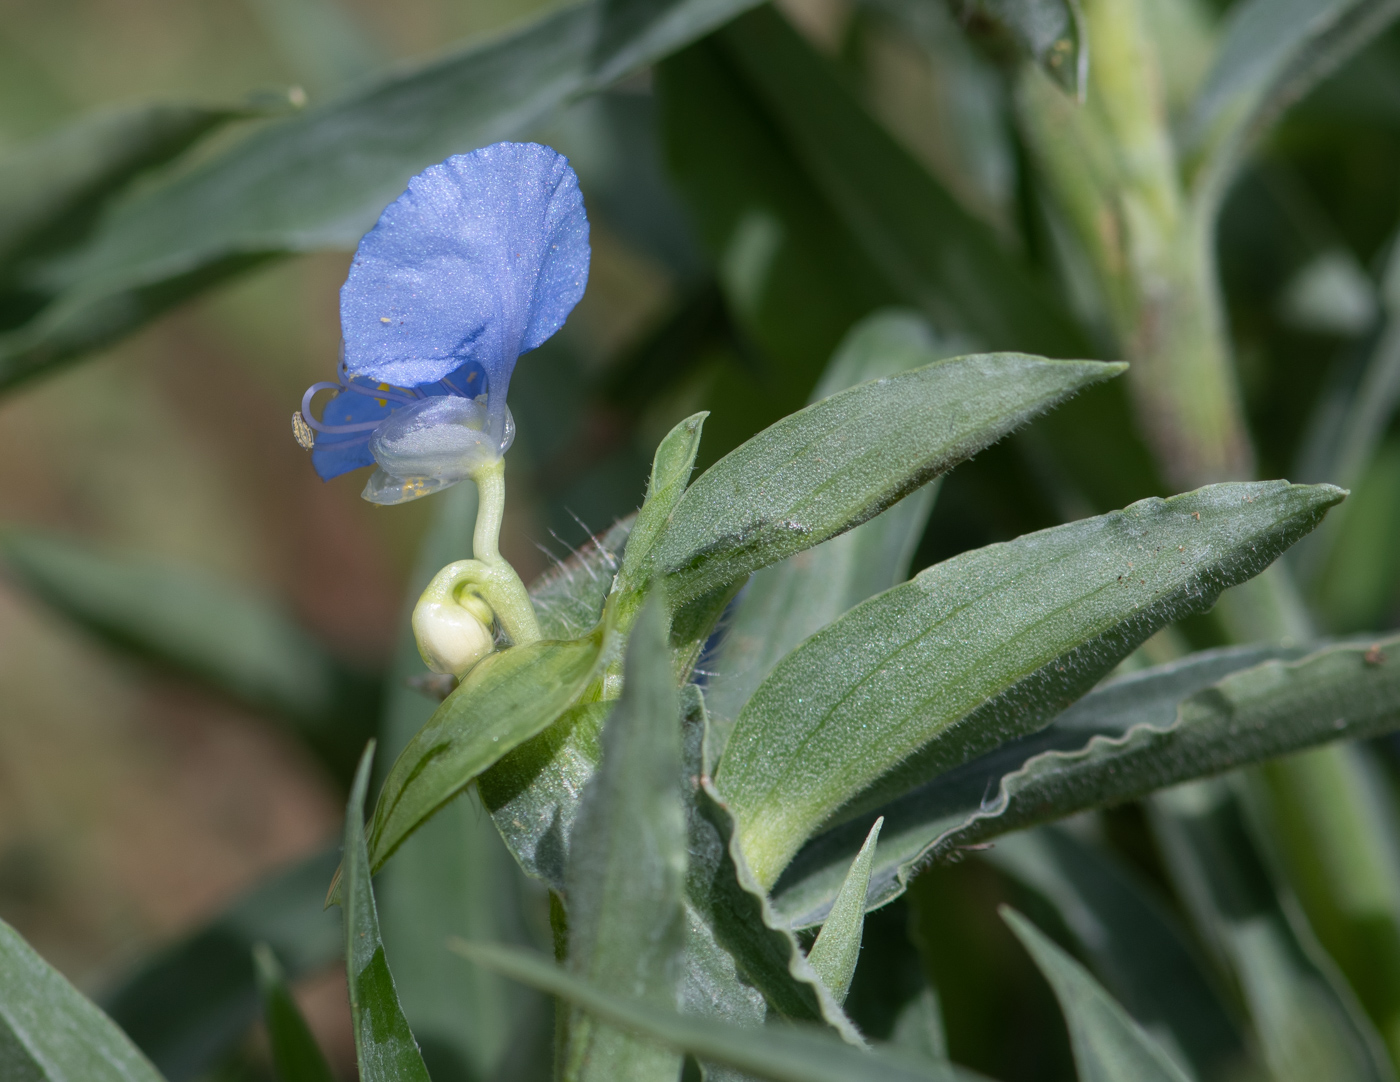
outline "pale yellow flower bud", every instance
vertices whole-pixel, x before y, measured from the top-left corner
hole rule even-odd
[[[430,670],[462,677],[475,663],[495,650],[492,626],[493,616],[490,607],[477,595],[464,590],[460,595],[454,590],[442,590],[436,581],[424,593],[415,607],[412,617],[412,625],[420,654]]]

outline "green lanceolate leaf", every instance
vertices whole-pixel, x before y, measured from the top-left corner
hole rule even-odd
[[[434,1078],[489,1078],[519,1052],[535,1052],[534,1062],[547,1068],[552,1060],[553,1007],[537,993],[482,969],[462,966],[442,948],[451,935],[540,946],[548,944],[546,899],[536,896],[471,790],[456,798],[413,833],[376,878],[376,901],[386,956],[395,975],[400,1004]],[[390,762],[431,718],[437,703],[408,683],[427,674],[408,620],[413,605],[433,575],[446,564],[472,556],[471,537],[477,506],[475,485],[458,485],[435,499],[434,520],[422,542],[400,620],[400,637],[386,690],[379,742]],[[523,1066],[516,1077],[522,1080],[547,1074],[547,1069],[528,1076]]]
[[[1283,482],[1215,485],[1166,500],[1149,499],[1115,512],[960,555],[865,603],[796,649],[761,686],[739,717],[716,773],[716,783],[739,819],[742,847],[761,883],[771,886],[807,836],[856,797],[874,807],[1015,737],[1040,729],[1160,626],[1212,606],[1220,591],[1261,571],[1345,495],[1331,486],[1293,486]]]
[[[568,710],[556,723],[503,758],[480,778],[477,787],[501,834],[523,870],[563,894],[569,839],[580,795],[600,757],[599,733],[612,703],[590,703]],[[543,634],[550,637],[567,638],[588,635],[597,625],[620,563],[633,520],[622,521],[533,584],[530,591]]]
[[[1200,933],[1234,977],[1257,1035],[1260,1054],[1277,1082],[1298,1082],[1321,1078],[1343,1082],[1389,1082],[1396,1077],[1379,1037],[1330,961],[1314,940],[1295,902],[1277,890],[1248,835],[1242,808],[1227,780],[1184,786],[1156,796],[1149,807],[1160,848],[1177,889]]]
[[[347,805],[341,902],[344,912],[346,975],[361,1082],[430,1082],[423,1060],[400,1006],[382,944],[371,880],[371,866],[364,833],[364,804],[375,747],[371,741],[362,758]]]
[[[936,496],[936,483],[911,494],[875,518],[812,549],[755,573],[727,620],[728,625],[706,687],[706,704],[713,717],[713,754],[720,755],[731,724],[751,695],[778,662],[802,641],[859,602],[906,579],[910,561]],[[955,354],[951,343],[937,339],[924,320],[909,312],[885,309],[855,326],[835,354],[812,398],[816,401],[871,379],[883,378]]]
[[[583,787],[592,776],[601,756],[601,732],[614,702],[598,702],[579,705],[565,711],[554,723],[482,775],[477,786],[508,846],[528,873],[544,880],[554,889],[563,891],[569,841]]]
[[[749,572],[795,554],[867,521],[928,481],[1080,389],[1121,372],[1124,366],[1084,361],[1049,361],[1018,354],[985,354],[940,361],[890,378],[869,382],[831,396],[781,420],[720,460],[691,485],[676,507],[655,555],[658,567],[665,572],[669,598],[678,605],[742,580]]]
[[[626,553],[611,594],[612,617],[619,632],[627,631],[655,575],[655,548],[687,486],[698,450],[703,423],[708,414],[704,412],[691,416],[674,427],[657,448],[646,498],[630,533]],[[729,599],[729,593],[721,591],[718,596],[694,602],[674,617],[669,635],[676,677],[682,682],[687,680],[701,650]],[[615,675],[617,665],[614,661],[610,675]]]
[[[26,1082],[163,1082],[161,1076],[118,1026],[49,965],[7,924],[0,920],[0,1066],[5,1078]]]
[[[269,256],[328,248],[350,249],[415,173],[444,157],[526,132],[563,102],[606,85],[703,35],[749,6],[753,0],[675,0],[654,4],[617,4],[588,0],[549,13],[516,31],[388,76],[284,121],[268,125],[208,160],[120,207],[79,252],[34,273],[34,286],[57,299],[30,324],[0,338],[0,388],[127,333],[170,305]]]
[[[1203,163],[1202,179],[1215,188],[1217,199],[1249,145],[1287,108],[1400,15],[1400,4],[1393,0],[1250,0],[1234,7],[1212,69],[1192,109],[1187,130],[1187,145]]]
[[[790,1020],[826,1023],[853,1046],[865,1043],[834,997],[804,955],[788,926],[774,913],[764,891],[748,869],[736,844],[734,819],[703,777],[688,810],[689,856],[686,896],[698,919],[706,928],[708,937],[733,958],[740,977],[760,991],[773,1011]]]
[[[1189,1082],[1189,1077],[1083,967],[1016,911],[1002,906],[1001,913],[1053,989],[1067,1021],[1080,1082]]]
[[[326,884],[339,862],[336,848],[318,854],[273,877],[233,903],[212,922],[157,954],[100,999],[103,1007],[171,1082],[182,1082],[202,1076],[232,1045],[241,1040],[259,1008],[252,951],[259,941],[270,944],[293,980],[328,966],[343,953],[343,939],[336,915],[324,909]]]
[[[702,428],[708,412],[701,412],[688,417],[673,428],[657,447],[645,500],[628,536],[627,548],[613,592],[625,595],[630,608],[636,608],[652,576],[654,551],[658,539],[664,534],[670,517],[688,485],[699,447]]]
[[[995,804],[938,840],[935,853],[1086,808],[1120,803],[1181,782],[1215,774],[1335,740],[1373,737],[1400,728],[1400,639],[1390,638],[1375,646],[1334,646],[1294,662],[1273,661],[1233,674],[1181,703],[1174,724],[1164,729],[1136,727],[1118,739],[1096,740],[1078,752],[1049,752],[1031,760],[1020,770],[1004,778]]]
[[[1400,812],[1387,763],[1376,745],[1359,741],[1330,745],[1324,753],[1277,758],[1246,776],[1247,806],[1256,824],[1256,837],[1266,838],[1271,865],[1299,899],[1309,924],[1387,1043],[1393,1060],[1400,1049],[1400,988],[1392,975],[1400,973],[1400,835]]]
[[[662,605],[655,599],[643,609],[627,645],[624,690],[603,731],[602,762],[584,792],[572,834],[567,880],[568,967],[578,977],[615,994],[675,1006],[686,930],[681,906],[686,860],[685,819],[681,801],[681,735],[679,701],[672,678]],[[605,1025],[577,1009],[567,1022],[562,1077],[572,1082],[675,1081],[682,1065],[678,1053]]]
[[[680,1012],[743,1026],[756,1027],[764,1025],[770,1010],[763,994],[746,978],[735,957],[717,939],[717,929],[701,911],[710,895],[697,890],[708,881],[699,871],[709,868],[708,882],[714,882],[725,853],[716,825],[700,813],[695,795],[689,793],[685,806],[687,821],[687,895],[685,900],[686,942],[682,965]],[[698,687],[686,685],[682,694],[682,770],[688,792],[690,780],[707,773],[705,745],[709,735],[703,695]],[[703,1066],[707,1082],[749,1082],[748,1076],[708,1061]]]
[[[604,634],[601,628],[585,638],[568,641],[544,640],[490,654],[470,671],[398,757],[381,787],[369,839],[372,867],[378,869],[413,830],[509,752],[547,729],[572,707],[598,673],[603,653]]]
[[[273,951],[263,942],[253,949],[265,1024],[279,1082],[333,1082],[333,1075],[323,1053],[316,1043],[287,986],[284,973]]]
[[[242,587],[194,569],[147,558],[109,556],[58,536],[10,529],[0,535],[0,559],[28,588],[62,614],[111,643],[190,676],[229,697],[287,720],[348,784],[359,748],[372,731],[378,696],[374,682],[351,672],[277,606]]]
[[[215,108],[189,105],[160,104],[102,110],[84,117],[27,146],[0,155],[0,281],[14,278],[16,262],[79,241],[93,225],[104,204],[125,188],[139,173],[175,158],[201,137],[230,121],[265,111],[250,107]]]
[[[865,914],[865,904],[875,849],[883,819],[877,819],[851,866],[818,936],[808,954],[808,961],[839,1002],[844,1002],[859,958]]]
[[[1179,703],[1229,674],[1276,657],[1295,658],[1306,653],[1306,649],[1254,646],[1210,651],[1112,681],[1079,700],[1044,729],[1008,743],[930,781],[878,810],[886,821],[876,853],[867,905],[871,909],[900,896],[917,868],[937,854],[952,857],[958,847],[938,844],[940,838],[965,826],[993,807],[1003,780],[1045,752],[1082,752],[1095,737],[1118,739],[1137,725],[1165,729],[1175,724]],[[866,835],[873,812],[827,831],[806,844],[775,887],[774,905],[796,928],[820,925]]]
[[[1197,1078],[1223,1077],[1248,1059],[1242,1037],[1172,914],[1109,853],[1078,839],[1071,831],[1052,826],[1005,836],[983,858],[1052,904],[1077,942],[1079,950],[1110,993],[1178,1062],[1190,1064]]]
[[[987,348],[1032,350],[1055,355],[1082,355],[1086,345],[1056,298],[1002,247],[992,228],[969,215],[943,187],[864,110],[830,65],[774,9],[765,7],[739,18],[716,37],[725,54],[751,84],[779,130],[835,212],[906,302],[917,306],[940,326],[968,333]]]
[[[905,1059],[893,1052],[860,1051],[822,1032],[779,1025],[760,1028],[737,1027],[708,1019],[684,1016],[667,1009],[607,993],[566,973],[543,956],[498,945],[455,941],[451,948],[472,961],[572,1001],[613,1024],[637,1032],[701,1058],[721,1062],[758,1077],[783,1082],[973,1082],[978,1076],[950,1064],[932,1065]]]

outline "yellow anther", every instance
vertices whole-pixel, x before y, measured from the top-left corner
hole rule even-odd
[[[380,317],[380,323],[387,324],[391,322],[390,317]]]

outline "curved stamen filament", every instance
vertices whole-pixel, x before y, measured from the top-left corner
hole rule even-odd
[[[310,386],[303,395],[301,414],[308,425],[318,432],[329,434],[338,434],[373,431],[381,422],[377,420],[354,424],[340,425],[326,424],[315,418],[310,408],[312,398],[320,390],[340,390],[340,385],[322,382]]]
[[[314,416],[310,409],[312,397],[320,390],[330,390],[338,393],[347,390],[382,400],[390,400],[407,405],[424,396],[414,389],[411,397],[398,390],[372,389],[343,378],[341,383],[320,382],[311,385],[303,395],[301,413],[309,426],[319,432],[330,434],[341,434],[372,431],[381,423],[382,419],[350,424],[337,425],[325,423]]]

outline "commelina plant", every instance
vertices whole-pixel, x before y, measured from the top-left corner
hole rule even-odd
[[[346,907],[352,992],[362,1062],[387,1053],[422,1070],[376,952],[370,875],[446,803],[475,783],[521,868],[549,885],[559,964],[482,943],[455,942],[460,954],[572,1002],[562,1016],[556,1068],[564,1079],[676,1079],[689,1053],[719,1077],[746,1070],[773,1077],[952,1077],[964,1073],[945,1061],[903,1065],[871,1047],[842,1009],[857,964],[866,909],[897,897],[921,862],[1008,831],[1318,739],[1256,723],[1256,739],[1240,740],[1240,710],[1274,721],[1313,680],[1310,666],[1342,664],[1360,702],[1373,703],[1377,674],[1356,648],[1242,687],[1242,700],[1143,729],[1131,715],[1100,733],[1062,713],[1160,627],[1212,605],[1221,590],[1251,578],[1315,525],[1345,494],[1330,485],[1222,484],[964,554],[874,596],[826,626],[748,658],[720,649],[720,672],[751,692],[711,717],[695,663],[752,573],[818,545],[880,527],[902,498],[1030,418],[1127,366],[999,353],[937,358],[903,371],[848,365],[837,390],[758,435],[691,482],[704,413],[683,420],[658,447],[645,504],[610,543],[609,558],[622,557],[589,625],[572,637],[546,637],[527,589],[497,549],[505,496],[503,459],[515,432],[505,400],[514,364],[557,330],[582,295],[588,268],[587,222],[575,175],[561,155],[536,144],[499,144],[436,165],[414,179],[361,243],[341,295],[344,352],[337,384],[312,385],[292,426],[324,478],[374,464],[363,498],[394,505],[473,479],[479,495],[472,557],[439,570],[414,608],[412,626],[424,663],[456,684],[386,773],[366,835],[358,829],[371,755],[359,769],[336,896]],[[1066,1004],[1087,1078],[1100,1057],[1131,1063],[1131,1077],[1185,1078],[1184,1067],[1067,955],[1019,914],[1006,917]],[[829,1032],[793,1030],[771,1049],[732,1023],[775,1015],[820,1024]],[[1340,721],[1348,733],[1389,728],[1390,711]],[[321,389],[334,392],[319,420],[310,405]],[[968,800],[967,779],[988,784],[1000,783]]]
[[[244,593],[7,529],[0,557],[41,596],[77,620],[288,722],[350,793],[341,844],[268,881],[94,1004],[0,922],[0,1081],[184,1082],[257,1061],[287,1082],[333,1078],[288,983],[343,959],[361,1082],[875,1082],[980,1078],[965,1064],[1038,1082],[1394,1082],[1400,1054],[1400,829],[1384,741],[1400,724],[1400,639],[1394,635],[1400,478],[1400,246],[1394,233],[1393,0],[1238,0],[1225,13],[1185,0],[857,1],[841,55],[825,56],[775,8],[740,0],[577,0],[483,43],[358,83],[323,104],[275,118],[261,105],[106,114],[0,166],[0,389],[99,348],[181,299],[277,255],[358,244],[341,296],[342,347],[334,379],[308,388],[291,427],[325,480],[365,468],[364,499],[389,507],[429,496],[434,508],[399,658],[389,679],[369,678]],[[655,422],[622,506],[637,508],[528,586],[500,551],[506,464],[547,427],[516,381],[521,447],[507,399],[517,363],[544,365],[587,285],[592,256],[585,192],[601,239],[628,224],[676,269],[675,307],[606,393]],[[492,142],[578,104],[597,106],[573,163],[540,143]],[[1263,135],[1330,72],[1324,111],[1269,145]],[[937,124],[900,81],[912,48],[940,93]],[[184,160],[201,134],[256,115],[241,137]],[[1327,334],[1350,342],[1324,389],[1315,354]],[[667,200],[686,202],[699,245],[676,244]],[[664,146],[609,158],[656,121]],[[267,1047],[237,1049],[261,1003]],[[704,397],[685,382],[715,362]]]

